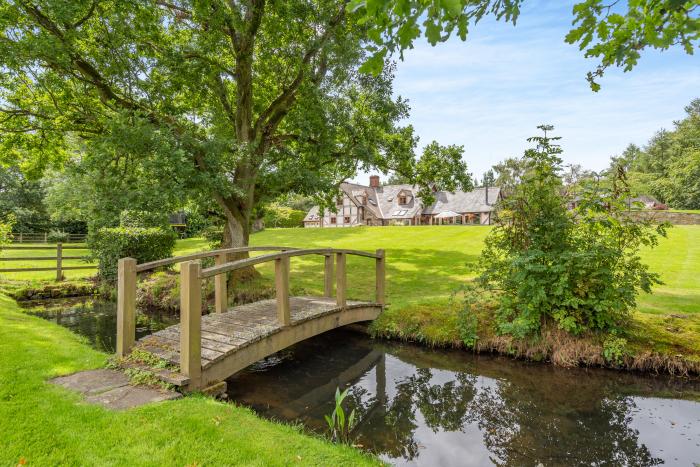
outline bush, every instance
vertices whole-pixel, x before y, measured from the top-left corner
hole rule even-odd
[[[112,282],[116,280],[118,260],[125,257],[131,257],[136,259],[138,263],[148,262],[172,256],[175,244],[176,235],[172,230],[160,228],[117,227],[119,228],[102,228],[88,237],[88,245],[91,251],[92,258],[98,261],[98,272],[100,279]]]
[[[169,228],[169,220],[167,214],[160,212],[139,211],[133,210],[125,210],[120,213],[120,227],[127,227],[150,228]]]
[[[568,199],[563,195],[561,149],[546,137],[531,138],[539,147],[525,152],[526,173],[512,195],[499,203],[498,223],[487,237],[481,258],[479,282],[486,288],[499,291],[499,306],[496,316],[499,331],[519,338],[539,332],[543,322],[552,321],[569,333],[578,334],[587,330],[609,330],[624,323],[629,317],[639,291],[650,292],[653,285],[660,283],[659,276],[642,263],[639,254],[640,248],[656,246],[659,235],[665,235],[665,225],[655,227],[647,220],[636,221],[622,214],[626,207],[624,200],[630,195],[622,172],[614,182],[612,189],[604,188],[596,181],[585,184],[577,195],[577,207],[567,211]]]
[[[63,231],[57,230],[51,230],[47,236],[47,241],[51,243],[65,243],[69,242],[70,238],[69,233]]]
[[[11,232],[13,226],[11,222],[5,222],[7,223],[0,222],[0,248],[5,245],[10,243],[13,237]]]
[[[275,202],[265,208],[264,222],[265,226],[269,228],[280,227],[284,228],[303,227],[303,220],[307,212],[276,204]]]

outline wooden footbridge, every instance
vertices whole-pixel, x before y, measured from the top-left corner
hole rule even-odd
[[[376,319],[385,306],[385,250],[373,252],[342,249],[298,249],[287,247],[247,247],[215,250],[139,264],[132,257],[119,260],[118,282],[117,356],[125,357],[135,348],[149,352],[179,367],[177,371],[150,369],[159,377],[188,391],[210,388],[251,364],[296,343],[340,326]],[[180,323],[135,341],[135,321],[137,274],[181,262],[180,277]],[[276,298],[233,307],[228,307],[227,273],[267,262],[274,262]],[[289,276],[291,258],[310,255],[324,255],[324,297],[290,297]],[[346,258],[349,254],[375,259],[376,289],[375,301],[367,302],[347,300]],[[202,317],[202,290],[203,280],[214,279],[215,311]],[[232,253],[277,251],[229,262],[226,258]],[[215,257],[215,266],[202,269],[200,259]]]

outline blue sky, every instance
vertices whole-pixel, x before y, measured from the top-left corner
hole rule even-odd
[[[516,27],[489,19],[473,27],[466,42],[454,38],[433,48],[423,38],[399,62],[394,86],[396,94],[408,99],[411,107],[411,117],[405,122],[412,124],[420,138],[420,147],[435,139],[442,144],[463,144],[470,171],[479,177],[494,164],[508,156],[520,156],[527,145],[526,138],[537,133],[536,126],[541,123],[554,124],[556,135],[561,136],[565,163],[579,163],[588,169],[599,170],[607,166],[611,155],[619,154],[631,141],[642,146],[659,128],[672,128],[673,121],[684,117],[684,108],[693,98],[700,97],[700,55],[688,56],[680,49],[659,52],[651,50],[644,52],[638,66],[628,73],[611,68],[600,82],[603,88],[597,93],[591,91],[584,75],[598,64],[594,59],[586,59],[577,47],[564,43],[564,37],[570,28],[572,1],[527,1]],[[367,183],[367,174],[360,174],[356,180]]]

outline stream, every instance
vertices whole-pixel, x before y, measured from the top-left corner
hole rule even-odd
[[[333,412],[335,388],[349,389],[343,406],[347,415],[354,409],[357,423],[351,433],[353,443],[395,465],[455,466],[508,465],[521,466],[628,465],[633,466],[666,465],[694,467],[700,465],[700,380],[597,369],[564,369],[545,364],[530,363],[489,355],[476,355],[464,351],[431,349],[410,344],[370,339],[367,335],[346,329],[337,329],[293,346],[255,364],[227,380],[230,400],[253,408],[261,417],[303,424],[307,430],[322,434],[328,432],[324,416]],[[75,299],[26,304],[27,311],[56,322],[85,337],[94,347],[109,352],[114,352],[117,307],[112,303],[89,299]],[[140,337],[177,322],[177,315],[139,313],[136,334]]]

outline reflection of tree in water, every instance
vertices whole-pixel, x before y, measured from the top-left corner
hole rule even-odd
[[[617,394],[617,390],[599,380],[587,381],[565,374],[530,373],[523,367],[491,386],[477,386],[477,376],[469,372],[451,372],[451,381],[436,384],[433,370],[417,367],[415,373],[394,383],[394,396],[388,400],[380,380],[384,362],[377,365],[377,395],[369,398],[366,390],[355,387],[351,390],[352,406],[358,409],[360,443],[379,453],[395,458],[413,459],[419,456],[419,441],[414,437],[419,426],[426,426],[436,433],[440,431],[462,431],[466,424],[476,424],[482,433],[484,446],[491,452],[491,460],[498,465],[534,465],[541,461],[546,465],[623,465],[648,466],[661,464],[661,460],[653,457],[646,446],[639,445],[638,432],[630,427],[630,411],[634,406],[632,398]]]
[[[432,372],[428,369],[422,368],[416,370],[415,374],[396,383],[395,388],[396,393],[391,401],[381,401],[387,396],[381,392],[358,412],[362,433],[360,442],[372,446],[372,450],[396,458],[413,459],[418,455],[419,447],[414,435],[419,423],[424,423],[435,432],[439,430],[450,431],[460,430],[466,418],[469,404],[475,393],[474,388],[475,376],[464,373],[456,375],[456,379],[443,384],[431,384]],[[418,412],[418,408],[423,417],[423,422],[416,420]]]
[[[517,385],[507,382],[500,382],[497,388],[482,388],[474,399],[470,412],[470,421],[478,423],[485,445],[492,455],[491,460],[498,465],[533,465],[541,461],[546,465],[619,465],[650,466],[662,463],[661,459],[653,458],[647,447],[638,443],[639,432],[629,427],[631,421],[630,410],[635,405],[629,397],[619,396],[609,398],[599,392],[600,388],[581,385],[577,388],[540,385],[536,387]],[[559,400],[562,396],[571,400]]]

